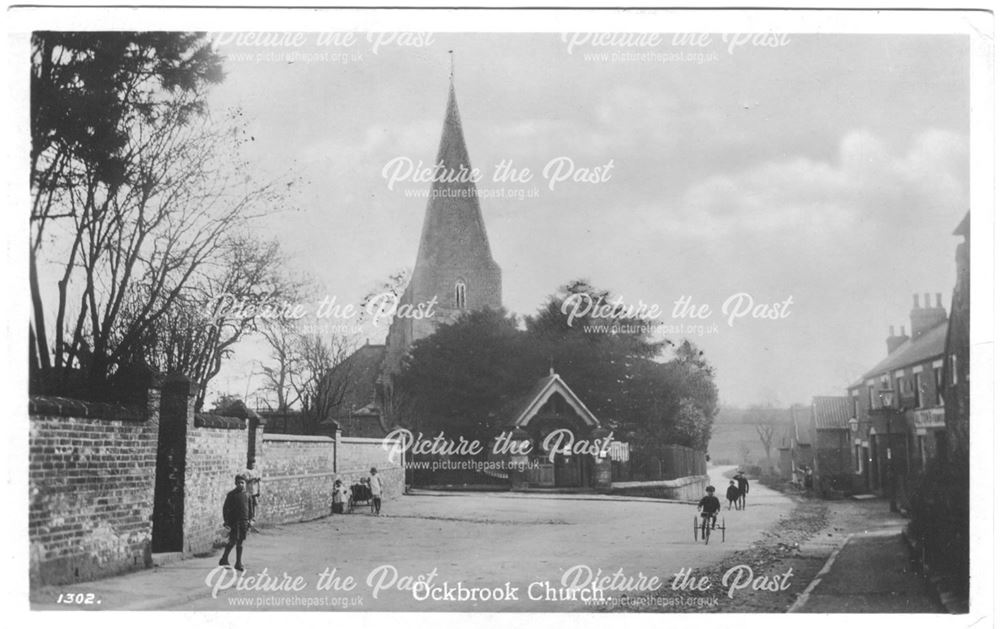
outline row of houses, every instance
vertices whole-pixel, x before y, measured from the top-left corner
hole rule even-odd
[[[969,311],[970,270],[969,261],[970,217],[968,213],[953,233],[963,239],[956,248],[957,279],[952,297],[950,317],[943,305],[941,293],[932,302],[929,294],[913,296],[909,336],[904,325],[898,332],[891,326],[886,341],[886,356],[847,387],[844,396],[816,396],[810,405],[791,407],[787,431],[779,448],[781,474],[788,480],[807,473],[820,488],[849,493],[873,493],[904,502],[907,484],[935,459],[968,455],[969,407]]]

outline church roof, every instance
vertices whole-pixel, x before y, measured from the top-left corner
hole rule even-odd
[[[385,353],[385,345],[366,344],[358,349],[327,374],[329,389],[340,397],[340,405],[332,411],[332,417],[339,420],[344,417],[351,416],[363,410],[362,414],[371,414],[372,410],[378,408],[376,390]]]
[[[415,271],[417,275],[421,267],[440,268],[495,268],[480,207],[476,185],[472,178],[472,167],[465,141],[453,83],[450,87],[441,139],[435,163],[443,166],[434,178],[425,214]]]

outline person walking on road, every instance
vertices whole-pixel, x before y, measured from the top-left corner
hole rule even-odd
[[[738,510],[745,510],[746,506],[746,496],[749,491],[749,482],[744,475],[744,471],[739,470],[735,476],[739,492]]]
[[[238,571],[243,571],[245,568],[242,562],[243,544],[254,519],[254,500],[247,490],[247,482],[244,475],[240,474],[235,477],[236,487],[227,494],[223,507],[223,518],[225,527],[229,530],[229,539],[225,547],[223,555],[219,562],[219,566],[229,566],[229,554],[234,546],[236,550],[236,562],[234,568]]]
[[[372,506],[374,515],[379,516],[381,508],[383,488],[381,478],[378,474],[377,468],[373,467],[370,470],[369,484],[371,491]]]
[[[734,480],[730,480],[726,493],[726,497],[728,502],[727,510],[732,510],[734,504],[737,504],[737,508],[739,508],[738,501],[740,497],[740,492]]]

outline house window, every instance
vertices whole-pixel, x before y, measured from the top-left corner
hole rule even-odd
[[[462,280],[457,280],[455,287],[455,308],[463,311],[466,307],[466,283]]]
[[[869,410],[876,408],[875,402],[874,385],[868,385]]]
[[[852,417],[857,418],[858,416],[858,395],[856,391],[852,395]]]
[[[940,406],[944,404],[944,398],[943,396],[944,392],[943,369],[940,365],[933,368],[936,399],[936,405]]]
[[[855,444],[855,448],[856,470],[858,474],[863,473],[864,469],[863,453],[861,444]]]
[[[916,407],[919,408],[924,406],[923,398],[923,394],[920,382],[920,375],[915,373],[913,376],[913,381],[912,385],[915,393],[916,399]]]
[[[950,357],[952,377],[952,385],[957,385],[959,380],[958,375],[958,366],[957,355],[953,354]]]

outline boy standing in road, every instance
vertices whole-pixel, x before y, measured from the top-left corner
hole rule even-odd
[[[223,555],[219,562],[219,566],[229,566],[229,554],[233,547],[236,546],[236,562],[234,568],[242,572],[245,568],[242,562],[243,545],[255,515],[253,498],[247,491],[247,482],[244,475],[240,474],[235,477],[236,487],[227,494],[223,508],[224,525],[229,531],[229,539],[225,547]]]
[[[373,467],[370,470],[369,486],[370,484],[373,513],[378,517],[380,514],[381,505],[382,499],[382,490],[383,490],[381,478],[378,474],[377,468]]]
[[[729,480],[729,486],[726,492],[726,496],[728,503],[728,510],[732,510],[733,504],[738,502],[740,495],[739,489],[738,489],[734,480]],[[739,507],[737,503],[737,510]]]

